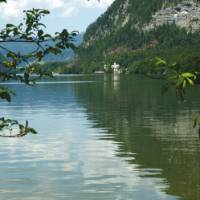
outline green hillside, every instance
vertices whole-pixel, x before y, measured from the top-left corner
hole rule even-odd
[[[178,0],[116,0],[104,14],[98,18],[96,22],[90,25],[87,30],[84,37],[84,41],[78,52],[78,58],[75,64],[80,67],[83,72],[93,72],[97,70],[103,70],[103,67],[106,63],[108,66],[115,62],[119,63],[122,67],[131,73],[153,74],[158,73],[159,75],[164,72],[158,72],[155,68],[154,61],[156,56],[162,57],[169,62],[178,62],[182,69],[190,69],[194,70],[200,67],[200,34],[198,28],[200,28],[200,5],[199,0],[192,0],[188,1]]]

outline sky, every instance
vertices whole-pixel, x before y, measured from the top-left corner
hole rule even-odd
[[[100,0],[100,2],[97,0],[89,0],[91,1],[85,0],[7,0],[7,4],[4,3],[0,4],[0,29],[7,23],[11,23],[15,24],[20,22],[19,21],[23,19],[23,10],[27,10],[33,8],[47,9],[52,13],[42,21],[46,24],[48,32],[53,33],[61,30],[65,28],[71,31],[75,30],[80,32],[84,32],[89,24],[93,22],[109,7],[114,0]]]

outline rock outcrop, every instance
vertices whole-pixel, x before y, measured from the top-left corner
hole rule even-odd
[[[148,31],[155,28],[165,24],[170,24],[175,23],[178,27],[185,28],[189,31],[195,32],[196,31],[200,29],[200,3],[196,3],[191,0],[189,1],[185,1],[180,3],[173,7],[170,7],[164,8],[155,13],[152,17],[152,18],[151,22],[145,25],[144,24],[143,30]]]

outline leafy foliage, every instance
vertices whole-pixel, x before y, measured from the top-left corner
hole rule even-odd
[[[49,14],[49,11],[44,9],[33,9],[24,11],[25,17],[23,22],[17,25],[11,24],[7,24],[0,32],[0,52],[4,51],[4,54],[0,56],[0,80],[3,82],[13,80],[19,81],[25,84],[29,85],[33,85],[36,81],[44,76],[52,77],[53,75],[51,71],[47,71],[39,66],[38,63],[41,62],[44,57],[49,54],[60,54],[64,49],[69,48],[74,49],[75,47],[73,42],[77,32],[70,33],[65,29],[59,33],[60,32],[56,32],[53,36],[45,32],[45,25],[41,22],[43,17]],[[5,128],[9,128],[11,130],[13,126],[18,126],[19,130],[19,134],[14,136],[24,136],[28,133],[36,133],[36,131],[28,126],[28,121],[25,126],[14,120],[0,118],[0,131]],[[17,52],[11,50],[5,45],[9,43],[19,43],[19,45],[23,43],[30,43],[35,45],[35,49],[30,52],[25,53]],[[10,102],[11,98],[14,93],[7,88],[0,86],[0,98]],[[0,3],[6,3],[6,0],[0,0]]]
[[[15,93],[7,88],[6,88],[2,86],[0,86],[0,90],[1,98],[7,100],[5,101],[11,102],[11,95],[15,95]]]
[[[177,96],[180,97],[181,101],[183,101],[186,93],[186,88],[194,85],[194,82],[197,78],[196,73],[188,72],[183,72],[177,67],[177,63],[173,63],[172,65],[168,65],[166,61],[160,58],[156,58],[156,66],[158,66],[165,69],[165,75],[167,79],[167,83],[163,88],[163,93],[165,93],[168,89],[169,85],[173,85],[175,87]]]
[[[0,132],[3,134],[0,134],[1,137],[22,137],[28,134],[28,133],[37,134],[36,130],[28,126],[28,122],[27,120],[25,126],[21,124],[16,120],[7,119],[3,118],[0,118]],[[4,134],[4,132],[7,132],[5,131],[9,131],[9,134]],[[15,134],[13,134],[14,131],[18,132]]]
[[[33,82],[30,77],[31,74],[37,74],[40,78],[45,75],[51,76],[51,74],[47,74],[43,71],[39,70],[33,61],[40,62],[44,56],[50,53],[57,54],[61,53],[63,49],[70,48],[74,48],[73,38],[76,34],[74,31],[71,35],[66,31],[68,30],[64,30],[60,33],[55,33],[54,37],[44,32],[45,25],[41,23],[41,18],[50,12],[46,10],[35,9],[31,10],[25,11],[25,22],[18,25],[18,26],[11,24],[7,24],[5,28],[0,32],[0,50],[1,49],[7,52],[4,60],[0,62],[3,69],[7,69],[2,72],[3,78],[7,77],[6,80],[14,79],[29,84]],[[10,43],[15,42],[23,43],[21,42],[31,43],[35,43],[35,50],[34,50],[23,55],[20,52],[16,53],[10,50],[5,47],[1,43]],[[14,74],[16,68],[21,65],[24,65],[25,67],[20,69],[24,72],[23,76]],[[43,44],[48,41],[53,41],[52,45]],[[10,76],[5,76],[8,74]]]

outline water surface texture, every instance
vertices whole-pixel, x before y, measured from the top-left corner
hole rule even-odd
[[[94,76],[69,76],[46,82],[44,81],[34,87],[28,87],[21,84],[10,83],[8,87],[16,91],[17,95],[10,104],[5,102],[0,102],[1,116],[16,118],[23,122],[28,119],[30,125],[38,131],[39,135],[32,135],[19,139],[0,138],[0,200],[107,200],[200,200],[200,141],[198,137],[197,130],[192,128],[194,116],[200,112],[199,88],[191,89],[184,104],[178,102],[173,91],[164,96],[160,94],[161,81],[134,76],[111,76],[98,75]]]

